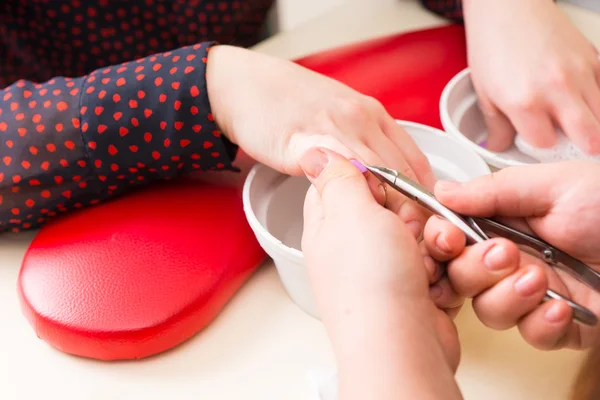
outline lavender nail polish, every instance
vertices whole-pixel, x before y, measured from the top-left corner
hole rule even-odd
[[[362,172],[360,173],[364,173],[367,172],[367,169],[362,163],[355,159],[351,159],[350,162]]]

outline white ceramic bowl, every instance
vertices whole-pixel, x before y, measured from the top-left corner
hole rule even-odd
[[[291,177],[280,173],[262,164],[256,164],[247,176],[243,190],[243,200],[246,216],[259,242],[269,256],[273,259],[282,282],[289,295],[300,308],[315,317],[319,317],[312,295],[307,272],[300,247],[303,228],[303,207],[305,195],[310,185],[309,181],[303,177]],[[429,160],[435,173],[439,178],[466,181],[490,172],[488,165],[477,154],[439,130],[424,125],[402,121],[398,121],[412,137]]]
[[[479,145],[487,139],[487,131],[482,114],[477,103],[477,96],[472,83],[469,69],[467,68],[452,78],[443,90],[440,101],[440,117],[445,131],[450,135],[479,154],[489,164],[499,169],[507,167],[534,163],[538,161],[522,153],[514,146],[503,152],[492,152]]]

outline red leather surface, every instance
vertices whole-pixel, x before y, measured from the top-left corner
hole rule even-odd
[[[462,25],[450,25],[443,27],[406,33],[363,42],[309,56],[298,60],[299,64],[328,76],[333,77],[363,93],[378,98],[393,117],[442,128],[439,116],[439,99],[444,87],[452,77],[467,66],[464,32]]]
[[[162,185],[61,218],[43,228],[34,240],[25,257],[18,282],[22,308],[38,336],[63,352],[102,360],[139,359],[170,349],[191,337],[212,321],[231,297],[247,279],[265,257],[245,219],[239,189],[184,182],[178,184]]]
[[[264,257],[244,217],[238,189],[180,182],[169,187],[160,186],[58,219],[42,229],[26,254],[19,280],[19,289],[23,310],[40,338],[66,353],[106,360],[143,358],[172,348],[195,334],[212,321]],[[328,51],[298,60],[300,64],[341,81],[380,100],[394,117],[440,127],[438,103],[442,89],[450,78],[467,65],[463,29],[459,26],[449,26],[374,40]]]

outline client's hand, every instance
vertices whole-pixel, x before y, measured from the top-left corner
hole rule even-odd
[[[532,257],[520,252],[513,243],[503,239],[494,239],[464,249],[465,238],[457,228],[438,218],[431,218],[426,226],[425,241],[431,254],[438,260],[452,260],[448,266],[448,275],[456,291],[467,297],[473,297],[474,310],[483,323],[495,329],[507,329],[516,325],[527,342],[540,349],[553,349],[563,347],[579,348],[590,347],[600,332],[600,326],[592,328],[573,323],[571,310],[565,302],[556,300],[539,305],[548,286],[559,293],[571,298],[600,316],[600,294],[564,273],[551,268]],[[571,162],[554,164],[540,164],[505,169],[464,184],[440,182],[435,187],[435,196],[448,207],[462,214],[487,217],[493,216],[518,217],[509,221],[524,232],[531,232],[600,272],[600,164],[588,162]]]
[[[284,173],[295,175],[302,175],[298,160],[309,148],[317,146],[331,149],[349,158],[357,158],[363,162],[385,166],[399,170],[430,187],[435,183],[435,178],[426,158],[406,132],[400,127],[379,102],[358,92],[343,84],[293,63],[236,47],[218,46],[212,48],[208,59],[207,80],[209,97],[216,121],[226,136],[254,159]],[[421,234],[428,216],[422,209],[399,194],[391,193],[387,206],[399,214],[417,236]]]
[[[319,311],[329,333],[338,362],[340,385],[340,398],[345,399],[461,398],[452,373],[457,367],[460,354],[456,330],[448,315],[436,307],[429,294],[428,281],[422,254],[414,237],[399,217],[377,203],[363,174],[344,158],[328,150],[314,148],[308,151],[300,161],[300,166],[313,184],[306,197],[302,247]]]

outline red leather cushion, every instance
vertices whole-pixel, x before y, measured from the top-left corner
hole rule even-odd
[[[209,324],[265,257],[245,220],[238,189],[181,182],[173,185],[156,187],[58,219],[44,227],[33,242],[24,260],[19,280],[19,290],[24,312],[40,338],[66,353],[107,360],[141,358],[167,350],[181,343]],[[439,127],[438,99],[446,82],[466,65],[464,33],[460,26],[449,26],[383,38],[328,51],[298,60],[302,65],[335,78],[380,100],[394,117]]]
[[[43,228],[34,240],[25,257],[19,278],[19,290],[23,310],[39,337],[64,352],[86,357],[108,360],[143,358],[169,349],[191,337],[213,320],[227,302],[252,273],[265,257],[245,219],[239,189],[186,182],[162,185],[57,219]]]
[[[439,99],[444,87],[452,77],[467,66],[465,37],[463,25],[451,25],[437,28],[412,32],[375,39],[331,50],[299,59],[298,63],[313,70],[334,78],[365,94],[376,97],[393,117],[442,128],[439,113]]]

